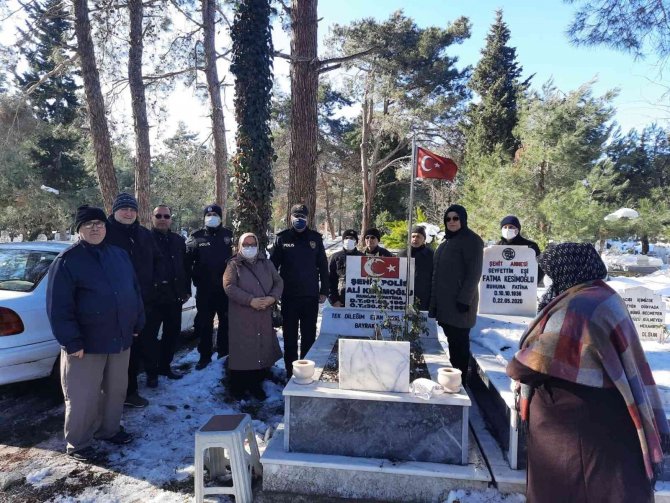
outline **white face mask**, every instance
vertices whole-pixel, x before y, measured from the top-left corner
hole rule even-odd
[[[258,248],[256,247],[243,247],[241,251],[241,253],[244,258],[249,259],[256,257],[256,256],[258,252]]]
[[[346,251],[351,251],[355,249],[356,247],[357,241],[353,239],[345,239],[343,243],[343,246]]]
[[[517,229],[513,228],[504,228],[500,231],[502,232],[502,237],[507,240],[511,240],[515,238],[518,234],[519,232]]]
[[[221,218],[217,215],[209,215],[211,216],[206,216],[204,220],[206,226],[214,228],[219,226],[221,222]]]

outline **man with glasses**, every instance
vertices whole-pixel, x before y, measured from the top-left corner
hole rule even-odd
[[[148,313],[152,309],[155,296],[156,278],[158,263],[160,256],[150,231],[146,228],[140,225],[137,219],[138,213],[138,205],[136,199],[130,194],[123,192],[118,195],[113,204],[113,213],[108,217],[107,236],[108,242],[125,250],[128,254],[132,263],[140,285],[145,308]],[[128,371],[128,387],[125,405],[138,408],[145,407],[149,402],[138,394],[138,375],[141,361],[144,359],[147,334],[143,331],[138,338],[134,341],[131,350]]]
[[[469,228],[466,209],[460,205],[455,204],[448,207],[444,215],[445,233],[444,240],[437,249],[434,255],[432,283],[429,316],[437,319],[448,340],[450,362],[454,367],[461,370],[463,382],[466,383],[470,357],[469,331],[476,323],[479,298],[478,286],[482,272],[484,243],[481,238]]]
[[[195,320],[195,332],[199,339],[198,350],[201,356],[195,367],[199,371],[210,365],[213,352],[213,330],[214,316],[218,316],[217,343],[218,359],[227,356],[229,351],[228,328],[228,298],[223,287],[223,277],[228,261],[232,256],[233,232],[222,225],[222,208],[215,203],[204,208],[204,228],[194,231],[186,243],[187,251],[187,268],[196,288],[196,302],[197,312]]]
[[[370,228],[365,231],[365,248],[363,254],[367,256],[393,257],[392,253],[383,247],[379,246],[381,235],[379,230],[375,228]]]
[[[77,208],[75,228],[79,235],[79,241],[59,254],[50,266],[46,296],[48,317],[55,338],[61,346],[61,380],[65,402],[64,433],[67,453],[79,461],[90,461],[97,456],[93,443],[94,438],[117,444],[127,444],[133,437],[120,426],[127,386],[130,346],[144,325],[144,312],[139,284],[127,253],[108,243],[104,210],[84,205]]]
[[[147,386],[154,388],[158,386],[158,374],[173,380],[180,379],[184,376],[174,372],[171,368],[176,342],[181,330],[181,320],[182,304],[190,298],[190,279],[187,273],[185,258],[186,248],[184,239],[170,230],[172,220],[171,209],[166,205],[159,205],[153,210],[152,221],[152,235],[161,256],[156,278],[157,282],[155,297],[151,308],[147,312],[145,348],[145,368],[147,375]],[[162,335],[159,341],[158,334],[162,324]]]
[[[308,208],[303,204],[296,204],[291,209],[291,227],[277,234],[270,258],[279,272],[284,282],[281,304],[283,321],[284,359],[287,375],[290,379],[292,372],[292,362],[298,359],[298,340],[300,331],[300,358],[304,358],[315,341],[319,304],[325,302],[329,291],[328,264],[321,234],[309,228],[307,224]]]

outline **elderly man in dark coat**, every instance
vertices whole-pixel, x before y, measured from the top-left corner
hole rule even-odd
[[[429,316],[436,318],[448,340],[450,358],[452,365],[462,371],[464,383],[466,381],[470,355],[469,333],[476,321],[479,300],[478,285],[482,273],[483,253],[483,241],[478,235],[468,228],[466,208],[459,205],[451,205],[444,214],[445,232],[444,240],[434,254],[434,262]]]
[[[425,228],[420,225],[413,227],[410,238],[411,248],[411,256],[415,261],[414,266],[415,270],[414,279],[414,294],[419,303],[419,310],[424,311],[429,310],[432,285],[432,278],[434,253],[432,249],[426,246],[426,235]],[[407,251],[403,250],[399,253],[399,257],[407,257]]]
[[[131,343],[143,327],[145,319],[140,288],[129,257],[123,250],[106,242],[105,214],[103,210],[86,205],[78,208],[75,227],[81,240],[58,255],[50,267],[47,291],[47,312],[54,336],[61,346],[61,378],[65,402],[65,420],[64,429],[67,453],[80,460],[89,460],[96,454],[91,445],[94,437],[118,444],[127,443],[133,438],[121,428],[120,423],[126,391],[129,356]]]
[[[343,233],[342,238],[343,248],[332,255],[329,264],[329,286],[330,290],[329,297],[329,301],[333,307],[343,307],[347,304],[345,300],[346,294],[346,267],[347,257],[352,256],[361,256],[364,254],[356,248],[358,241],[358,235],[356,231],[352,229],[348,229]]]
[[[526,246],[532,249],[535,253],[537,258],[541,252],[537,243],[526,238],[521,235],[521,225],[519,219],[513,215],[508,215],[502,219],[500,224],[501,230],[501,240],[496,244],[501,245]],[[538,265],[537,283],[539,284],[542,280],[544,276],[542,269]]]

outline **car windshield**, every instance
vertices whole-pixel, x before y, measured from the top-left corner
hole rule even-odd
[[[4,290],[26,292],[33,290],[47,273],[49,266],[57,256],[59,252],[19,249],[14,249],[0,248],[0,290]]]

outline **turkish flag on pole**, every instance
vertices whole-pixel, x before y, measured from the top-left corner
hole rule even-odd
[[[451,180],[455,178],[458,168],[455,162],[451,159],[440,156],[420,147],[417,147],[417,153],[416,157],[417,161],[417,178],[427,178]]]

